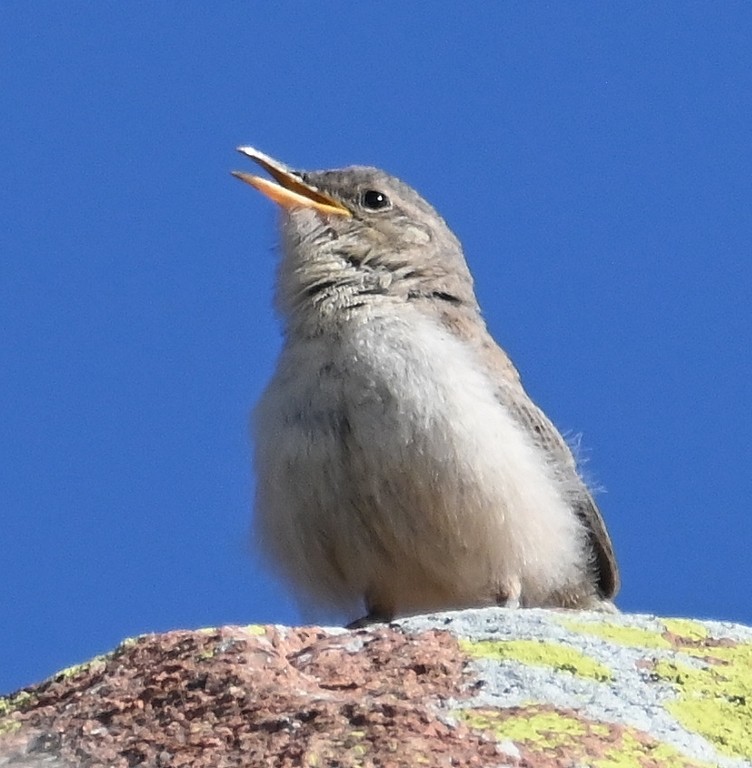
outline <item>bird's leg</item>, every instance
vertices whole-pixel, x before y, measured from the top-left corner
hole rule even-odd
[[[388,623],[392,617],[371,613],[369,613],[364,616],[346,625],[345,628],[351,630],[365,628],[374,624],[383,623]]]
[[[495,602],[498,606],[515,609],[520,607],[521,603],[521,585],[519,577],[512,577],[506,584],[498,586],[495,595]]]
[[[367,593],[365,599],[365,604],[367,612],[366,615],[346,625],[346,629],[359,629],[367,627],[373,624],[388,623],[395,617],[395,611],[378,604],[378,602]]]

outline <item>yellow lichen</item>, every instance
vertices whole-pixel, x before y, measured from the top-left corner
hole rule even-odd
[[[698,669],[677,661],[658,661],[654,668],[655,674],[675,687],[678,694],[677,698],[666,703],[666,708],[688,729],[704,736],[723,754],[733,757],[751,759],[752,755],[752,644],[740,644],[735,646],[726,647],[704,648],[702,654],[715,660]]]
[[[672,648],[671,643],[658,632],[636,627],[632,627],[592,622],[585,622],[566,619],[560,620],[561,625],[579,634],[587,634],[595,636],[622,646],[642,648]]]
[[[54,680],[59,681],[66,680],[87,672],[103,672],[106,665],[106,660],[109,656],[100,655],[93,658],[89,661],[83,663],[70,666],[60,671],[53,676]]]
[[[6,735],[19,729],[21,725],[19,721],[11,717],[12,713],[22,709],[27,708],[33,704],[35,697],[29,692],[23,690],[6,697],[0,697],[0,735]]]
[[[635,729],[626,729],[621,735],[618,741],[600,757],[592,761],[593,768],[639,768],[647,762],[645,758],[649,760],[648,765],[672,766],[670,768],[713,768],[710,764],[690,759],[668,744],[662,743],[656,743],[651,740],[637,738]]]
[[[498,741],[509,740],[526,750],[534,762],[537,755],[549,755],[553,752],[565,754],[573,764],[586,764],[592,768],[641,768],[645,765],[664,765],[673,768],[713,768],[710,764],[690,759],[670,745],[656,742],[644,733],[629,727],[614,727],[566,712],[561,712],[535,705],[510,711],[500,710],[465,710],[456,714],[471,728],[492,732]]]
[[[548,667],[560,671],[565,671],[577,676],[592,679],[603,682],[611,679],[611,673],[604,665],[576,649],[556,643],[536,640],[480,641],[460,640],[460,647],[470,655],[479,658],[499,660],[512,660],[531,665]]]
[[[588,732],[588,727],[578,718],[551,710],[545,710],[537,706],[527,708],[510,713],[503,710],[464,710],[456,714],[469,726],[479,730],[492,731],[498,739],[538,745],[544,744],[553,748],[574,749]]]
[[[699,622],[686,619],[665,619],[661,621],[667,631],[684,639],[692,641],[699,641],[707,639],[709,635],[708,629]]]
[[[0,717],[0,736],[8,735],[20,729],[21,725],[20,721],[13,719],[9,717],[4,718]]]
[[[27,691],[22,690],[7,697],[0,697],[0,717],[4,717],[20,709],[27,708],[34,700],[35,696]]]

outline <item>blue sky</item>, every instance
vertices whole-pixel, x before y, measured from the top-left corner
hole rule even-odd
[[[6,2],[0,11],[0,300],[3,457],[0,463],[0,660],[0,693],[28,684],[143,632],[232,623],[302,621],[302,615],[284,587],[263,569],[248,547],[252,490],[247,416],[272,371],[281,338],[271,305],[276,218],[272,204],[228,175],[231,168],[251,169],[233,147],[251,143],[297,167],[320,168],[360,163],[382,166],[415,186],[441,211],[463,242],[490,329],[520,367],[528,390],[564,432],[580,437],[587,476],[595,483],[623,571],[622,610],[752,622],[752,470],[752,321],[752,45],[752,6],[744,2],[550,3],[407,4],[199,3],[107,4]]]

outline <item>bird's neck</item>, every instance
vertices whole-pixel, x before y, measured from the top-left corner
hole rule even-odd
[[[350,323],[366,322],[384,312],[399,311],[399,306],[409,306],[424,314],[437,317],[448,312],[480,317],[469,273],[446,270],[440,263],[425,263],[418,265],[408,260],[386,264],[368,255],[353,254],[352,249],[341,250],[333,243],[328,247],[321,247],[313,254],[292,249],[286,252],[280,263],[277,278],[276,303],[284,322],[287,336],[319,336],[328,332],[338,333]]]

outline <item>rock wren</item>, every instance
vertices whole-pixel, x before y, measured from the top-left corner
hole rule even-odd
[[[578,471],[570,448],[545,414],[530,400],[510,359],[489,334],[480,311],[460,243],[437,212],[411,187],[380,170],[366,166],[314,172],[296,171],[249,146],[238,149],[267,171],[274,180],[239,172],[233,173],[280,205],[282,248],[275,299],[284,324],[284,344],[275,373],[255,411],[256,526],[263,547],[302,596],[317,603],[352,611],[363,600],[368,614],[353,625],[435,610],[492,605],[614,609],[610,600],[618,591],[619,577],[611,542],[600,513]]]

